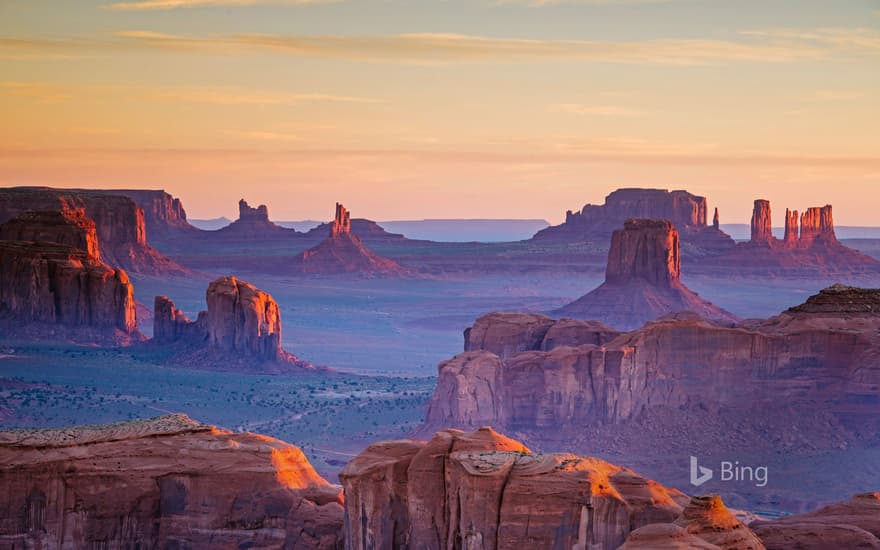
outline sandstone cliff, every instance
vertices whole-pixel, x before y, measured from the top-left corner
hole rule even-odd
[[[346,547],[352,549],[436,548],[499,549],[536,548],[617,549],[632,529],[654,522],[673,521],[688,498],[677,491],[666,488],[627,469],[593,458],[564,454],[534,454],[518,442],[484,428],[471,434],[447,429],[436,434],[429,442],[406,440],[374,444],[348,464],[340,475],[345,491],[345,521]]]
[[[734,315],[704,300],[681,283],[680,245],[678,232],[668,220],[632,220],[626,221],[623,229],[614,232],[608,258],[605,282],[589,293],[555,312],[560,315],[584,319],[595,319],[620,329],[630,330],[666,314],[682,311],[692,311],[706,318],[730,323],[737,319]]]
[[[349,211],[342,205],[337,202],[335,219],[330,226],[327,238],[317,246],[305,251],[297,260],[294,267],[295,271],[305,274],[355,274],[368,277],[382,276],[381,277],[409,275],[409,272],[394,261],[377,255],[366,247],[358,236],[352,234],[352,222]]]
[[[122,268],[131,273],[155,275],[192,275],[189,270],[161,254],[148,244],[143,211],[129,197],[105,193],[101,191],[56,189],[41,187],[0,188],[0,224],[28,212],[39,211],[83,209],[86,216],[94,221],[103,260],[113,267]]]
[[[133,287],[124,271],[111,268],[91,256],[87,251],[60,244],[42,242],[1,240],[0,245],[0,321],[5,335],[18,335],[29,338],[71,339],[77,341],[108,341],[123,342],[140,338],[137,328]],[[81,225],[73,224],[70,239],[61,236],[59,240],[80,239],[83,235]]]
[[[342,499],[340,492],[318,475],[298,448],[269,437],[247,433],[234,433],[197,423],[180,414],[155,419],[88,428],[0,432],[0,539],[0,546],[12,548],[262,548],[341,549]]]
[[[187,353],[174,360],[198,367],[221,368],[257,368],[262,371],[271,372],[315,367],[285,351],[281,345],[282,326],[280,308],[271,295],[236,277],[226,276],[211,282],[206,291],[207,310],[200,312],[196,321],[191,321],[166,296],[156,296],[153,320],[154,341],[158,344],[177,344]]]
[[[94,221],[87,217],[83,208],[67,210],[27,212],[0,225],[0,240],[27,241],[37,241],[60,244],[86,251],[89,257],[95,260],[101,260],[98,238]]]
[[[200,230],[188,223],[184,207],[180,199],[172,196],[163,190],[126,189],[128,190],[103,190],[102,193],[125,196],[131,198],[143,211],[147,234],[151,240],[162,240],[197,234]]]
[[[751,222],[751,241],[755,243],[768,243],[773,239],[772,230],[772,216],[771,214],[770,201],[759,199],[754,201],[754,207]]]

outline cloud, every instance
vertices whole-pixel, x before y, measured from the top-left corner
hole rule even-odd
[[[296,141],[300,139],[298,135],[294,134],[265,131],[228,130],[227,130],[222,133],[229,136],[268,141]]]
[[[734,35],[734,39],[665,39],[618,41],[524,39],[441,33],[414,33],[391,35],[289,35],[268,34],[182,35],[139,30],[115,32],[112,37],[101,39],[84,39],[24,40],[0,38],[0,56],[53,55],[71,55],[76,52],[103,55],[110,55],[120,51],[141,51],[160,50],[217,55],[236,55],[248,53],[271,53],[290,56],[423,65],[461,63],[531,63],[561,61],[653,65],[700,65],[730,63],[783,63],[819,61],[843,57],[880,57],[880,31],[867,29],[784,30],[746,31]]]
[[[522,5],[532,7],[542,7],[562,5],[606,6],[627,5],[661,4],[672,3],[681,0],[497,0],[496,5]]]
[[[552,112],[571,114],[583,116],[631,117],[638,116],[642,116],[644,113],[624,107],[609,105],[586,105],[571,103],[552,104],[548,109]]]
[[[828,102],[848,101],[858,99],[865,97],[865,92],[850,90],[820,90],[806,96],[806,99],[813,101]]]
[[[333,3],[341,0],[132,0],[130,1],[116,2],[102,6],[106,9],[125,11],[141,11],[164,10],[183,8],[214,7],[222,6],[229,7],[268,6],[297,6]]]
[[[0,96],[5,95],[24,97],[45,102],[57,102],[69,100],[78,96],[89,98],[104,94],[133,101],[145,101],[180,102],[225,105],[290,105],[308,102],[325,102],[367,104],[385,103],[383,100],[364,97],[318,93],[293,93],[233,87],[206,87],[202,86],[180,87],[70,84],[37,82],[0,82]]]

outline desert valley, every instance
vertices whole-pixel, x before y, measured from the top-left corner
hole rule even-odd
[[[240,218],[219,230],[201,230],[189,223],[182,202],[166,192],[20,188],[0,189],[2,369],[0,452],[6,453],[0,479],[7,495],[0,542],[11,547],[181,545],[347,548],[563,546],[577,548],[800,548],[817,538],[843,545],[878,544],[880,499],[872,491],[880,474],[880,312],[880,263],[864,239],[851,243],[836,238],[831,206],[786,212],[784,238],[772,236],[770,204],[755,200],[750,240],[736,241],[707,219],[708,199],[682,191],[622,189],[526,240],[509,242],[432,242],[394,234],[337,204],[335,219],[304,232],[273,224],[267,207],[240,202]],[[763,486],[748,478],[689,485],[689,460],[696,455],[706,464],[732,457],[744,464],[762,464],[773,476]]]

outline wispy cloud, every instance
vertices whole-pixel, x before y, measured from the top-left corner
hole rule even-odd
[[[223,6],[228,7],[267,6],[296,6],[333,3],[341,0],[133,0],[110,3],[102,6],[106,9],[125,11],[142,11],[165,10],[184,8],[213,7]]]
[[[290,105],[309,102],[324,102],[370,104],[384,103],[382,99],[321,93],[294,93],[233,87],[204,87],[200,86],[180,87],[113,85],[94,85],[36,82],[0,82],[0,95],[24,97],[44,102],[59,102],[78,97],[90,98],[106,94],[132,101],[160,101],[226,105]]]
[[[776,63],[816,61],[848,57],[880,57],[880,30],[859,29],[838,29],[745,31],[730,39],[666,39],[621,41],[525,39],[437,33],[414,33],[391,35],[322,35],[235,34],[198,36],[161,33],[141,30],[116,32],[109,39],[86,39],[24,40],[0,38],[0,56],[49,55],[69,55],[75,52],[109,55],[119,51],[148,51],[152,49],[218,55],[257,53],[363,61],[412,64],[481,63],[527,63],[561,61],[604,63],[668,65],[699,65],[744,62],[751,63]]]
[[[834,102],[855,100],[865,97],[865,92],[852,90],[819,90],[807,95],[805,99],[812,101],[827,102]]]
[[[586,116],[625,117],[644,116],[643,112],[619,106],[609,105],[586,105],[574,103],[561,103],[548,106],[548,110],[552,112]]]
[[[287,142],[292,141],[296,141],[300,139],[298,135],[290,133],[285,133],[266,131],[242,130],[227,130],[222,133],[231,136],[241,138],[245,138],[266,141],[283,141]]]

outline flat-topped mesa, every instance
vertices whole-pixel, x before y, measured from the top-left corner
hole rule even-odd
[[[86,251],[89,257],[94,260],[100,260],[100,250],[95,222],[87,217],[83,208],[74,209],[27,212],[0,225],[0,240],[35,241],[55,243],[69,246]]]
[[[786,209],[784,240],[783,241],[786,248],[795,248],[799,239],[799,218],[798,211]]]
[[[239,221],[246,222],[269,223],[268,209],[266,205],[260,205],[255,208],[249,206],[245,199],[241,199],[239,202]]]
[[[325,550],[342,547],[343,508],[341,490],[322,479],[299,448],[274,438],[254,433],[237,433],[197,422],[178,414],[147,420],[138,420],[100,426],[85,426],[44,430],[21,430],[0,432],[0,489],[5,497],[0,502],[0,538],[3,548],[277,548]]]
[[[330,230],[330,237],[333,238],[343,234],[351,234],[351,219],[350,212],[340,203],[336,203],[336,210],[334,222],[332,224]]]
[[[375,443],[347,464],[339,476],[344,488],[346,549],[361,550],[376,548],[502,548],[567,548],[605,550],[617,549],[631,530],[655,522],[672,522],[680,513],[687,497],[675,489],[667,488],[628,469],[596,458],[564,454],[535,454],[520,443],[485,427],[472,432],[442,430],[428,441],[402,440]]]
[[[40,339],[49,338],[88,342],[112,341],[122,343],[141,337],[137,329],[133,286],[124,270],[112,268],[90,256],[88,251],[62,244],[43,242],[0,240],[0,320],[5,334],[20,334],[26,338]]]
[[[679,281],[681,269],[679,235],[671,221],[663,220],[629,219],[625,222],[623,230],[618,230],[613,233],[606,271],[606,283],[621,283],[639,279],[661,287],[669,287]]]
[[[815,244],[834,244],[838,242],[835,233],[834,227],[832,205],[828,205],[821,207],[814,207],[808,208],[801,217],[801,230],[799,243],[801,247],[807,248]]]
[[[771,243],[775,240],[772,234],[772,220],[770,204],[769,200],[757,199],[754,202],[753,212],[751,220],[751,243]]]

